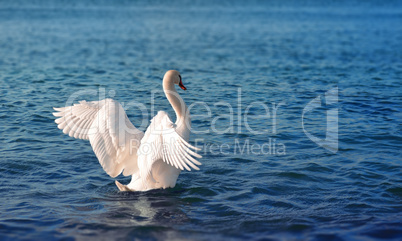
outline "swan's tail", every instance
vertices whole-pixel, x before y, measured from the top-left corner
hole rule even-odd
[[[130,189],[126,186],[128,185],[124,185],[119,182],[116,180],[115,183],[119,190],[122,191],[134,191]]]

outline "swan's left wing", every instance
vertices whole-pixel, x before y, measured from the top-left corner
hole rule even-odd
[[[106,100],[88,102],[82,101],[78,104],[60,108],[53,108],[57,111],[53,115],[60,118],[55,120],[59,129],[62,129],[64,133],[76,138],[89,140],[95,154],[106,173],[113,177],[117,177],[122,171],[125,176],[134,174],[138,171],[137,158],[136,154],[140,141],[144,134],[136,128],[130,121],[120,103],[111,99],[104,99]]]
[[[202,164],[193,157],[202,158],[202,156],[193,151],[200,150],[200,149],[193,146],[183,139],[176,130],[176,126],[170,119],[166,112],[160,111],[151,121],[150,125],[146,131],[141,143],[140,147],[137,153],[138,157],[138,165],[140,170],[140,174],[143,178],[148,177],[151,173],[151,169],[154,162],[161,159],[166,163],[177,168],[178,169],[191,171],[191,168],[198,170],[200,169],[195,165],[200,165]]]

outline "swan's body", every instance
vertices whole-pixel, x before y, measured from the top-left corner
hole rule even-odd
[[[52,114],[60,118],[55,121],[64,133],[76,138],[89,140],[92,147],[99,161],[106,173],[112,177],[116,177],[123,172],[125,176],[132,175],[132,181],[127,185],[123,185],[116,181],[117,187],[122,191],[144,191],[152,189],[174,187],[179,174],[184,168],[190,171],[190,167],[199,171],[198,165],[202,165],[193,157],[202,157],[190,149],[198,150],[188,143],[190,132],[190,116],[186,105],[175,89],[175,83],[184,89],[179,72],[170,69],[163,78],[163,88],[167,98],[175,111],[177,119],[174,124],[166,112],[160,111],[152,120],[145,133],[137,129],[129,120],[122,106],[117,102],[111,99],[90,102],[82,101],[78,104],[61,108],[54,108],[57,112]]]

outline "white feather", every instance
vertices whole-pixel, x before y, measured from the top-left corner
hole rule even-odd
[[[125,169],[130,170],[128,173],[126,170],[122,173],[125,175],[133,175],[137,169],[138,171],[137,158],[136,150],[139,146],[130,146],[130,144],[138,144],[144,134],[134,127],[128,119],[122,106],[117,102],[111,99],[104,99],[106,100],[89,102],[83,101],[72,106],[61,108],[54,108],[58,112],[52,113],[57,117],[61,117],[55,120],[59,129],[62,129],[64,133],[76,138],[90,140],[91,145],[102,167],[111,177],[115,177],[121,173]],[[119,133],[124,132],[125,137],[119,143]],[[118,122],[121,119],[126,119],[125,126]],[[136,142],[130,141],[135,139]]]

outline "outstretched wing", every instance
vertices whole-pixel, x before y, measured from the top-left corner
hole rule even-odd
[[[176,130],[176,126],[170,119],[166,112],[160,111],[151,121],[150,125],[146,131],[144,137],[141,141],[141,145],[138,151],[138,163],[141,177],[148,177],[151,173],[151,169],[154,162],[161,159],[166,163],[178,169],[191,171],[191,168],[198,170],[200,169],[195,165],[200,165],[202,164],[193,157],[202,158],[202,156],[194,152],[196,150],[201,150],[193,146],[183,139]]]
[[[57,112],[52,114],[59,118],[54,121],[58,124],[58,128],[63,130],[63,133],[75,138],[89,140],[92,147],[99,161],[106,173],[113,177],[117,176],[124,170],[123,175],[131,175],[138,171],[137,158],[137,151],[144,133],[138,130],[129,120],[121,104],[111,99],[107,99],[100,101],[94,101],[90,102],[82,101],[71,106],[60,108],[54,108]]]

